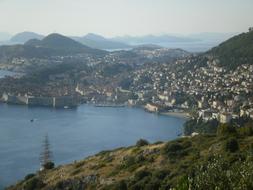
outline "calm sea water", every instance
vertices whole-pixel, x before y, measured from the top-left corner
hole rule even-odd
[[[4,78],[6,76],[13,76],[17,73],[13,72],[4,70],[0,70],[0,78]]]
[[[34,172],[39,169],[39,155],[42,149],[42,142],[46,134],[48,134],[54,156],[54,160],[57,165],[73,162],[75,160],[83,159],[85,157],[97,153],[102,150],[114,149],[118,147],[127,146],[135,144],[138,139],[143,138],[152,142],[169,140],[177,138],[177,135],[181,132],[184,119],[165,116],[147,113],[141,109],[133,108],[107,108],[95,107],[88,105],[83,105],[75,109],[66,110],[62,109],[40,108],[34,108],[23,106],[0,104],[0,183],[2,187],[14,183],[18,180],[23,178],[26,174]],[[32,119],[36,120],[33,122],[29,121]]]

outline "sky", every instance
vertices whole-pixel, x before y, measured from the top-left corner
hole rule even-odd
[[[67,35],[84,35],[88,33],[97,33],[108,37],[124,35],[132,35],[137,36],[151,34],[159,35],[160,34],[186,34],[208,32],[215,32],[222,33],[247,31],[248,28],[253,25],[253,0],[0,0],[0,32],[8,32],[12,34],[25,31],[31,31],[46,35],[55,32]]]

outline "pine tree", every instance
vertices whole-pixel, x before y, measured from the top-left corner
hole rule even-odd
[[[45,138],[43,142],[43,150],[40,155],[41,170],[48,169],[50,169],[54,167],[53,159],[53,155],[50,149],[50,145],[48,136],[46,133]]]

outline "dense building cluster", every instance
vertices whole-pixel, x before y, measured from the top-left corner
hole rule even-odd
[[[126,104],[134,106],[145,106],[146,109],[153,112],[185,112],[194,117],[200,117],[206,121],[213,119],[217,119],[223,123],[227,123],[233,118],[245,115],[253,118],[253,100],[252,95],[253,83],[253,65],[247,64],[243,64],[234,69],[228,67],[220,66],[220,60],[209,55],[191,55],[181,50],[172,50],[164,48],[151,48],[143,47],[127,51],[120,51],[109,53],[104,56],[94,57],[95,56],[77,57],[54,57],[50,62],[55,66],[49,69],[43,67],[49,62],[33,60],[34,64],[40,69],[39,74],[33,75],[28,75],[20,79],[7,78],[1,81],[0,86],[1,92],[13,96],[38,96],[55,97],[68,96],[75,97],[81,102],[85,101],[94,103],[105,104]],[[17,59],[13,59],[12,67],[29,69],[26,60]],[[71,63],[65,64],[66,60],[71,61]],[[44,62],[41,65],[37,62]],[[79,63],[77,60],[83,60]]]

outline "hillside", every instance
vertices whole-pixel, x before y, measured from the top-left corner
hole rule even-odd
[[[30,40],[23,45],[10,45],[0,46],[0,60],[2,63],[6,63],[10,62],[13,58],[44,58],[48,59],[51,56],[62,56],[62,55],[66,56],[68,55],[83,54],[102,55],[106,53],[106,51],[99,50],[97,49],[93,49],[83,45],[82,44],[62,35],[58,34],[51,34],[41,40],[37,39],[34,39]]]
[[[103,51],[93,49],[82,44],[65,36],[58,34],[54,33],[47,36],[41,40],[31,40],[25,43],[25,45],[29,45],[39,47],[47,48],[55,50],[61,53],[69,54],[74,53],[103,53]]]
[[[210,50],[207,54],[211,55],[220,60],[220,65],[225,66],[231,68],[235,68],[240,65],[243,64],[253,64],[253,31],[249,31],[251,32],[243,33],[241,34],[231,38],[228,40],[222,43],[218,46]]]
[[[121,190],[129,189],[134,190],[140,189],[155,190],[161,189],[163,190],[172,188],[180,190],[195,189],[204,189],[208,190],[219,189],[253,189],[253,169],[252,165],[253,161],[252,150],[253,140],[252,125],[237,130],[231,126],[223,125],[218,129],[218,135],[199,135],[192,137],[181,138],[167,143],[158,142],[150,145],[144,140],[139,140],[135,146],[109,151],[104,151],[94,156],[89,157],[84,160],[63,166],[59,166],[55,168],[28,175],[25,179],[14,186],[7,188],[7,190],[16,190],[21,189],[28,190],[33,189],[56,190],[73,189],[77,190],[86,189]]]
[[[31,46],[21,45],[13,45],[9,46],[0,46],[0,61],[4,63],[6,63],[10,61],[14,58],[20,58],[18,57],[29,58],[35,58],[33,57],[40,58],[46,58],[48,57],[56,54],[56,52],[55,52],[50,49],[39,47],[41,48],[35,48]]]

